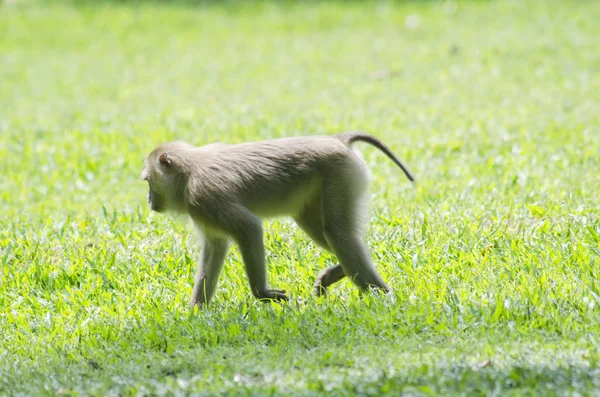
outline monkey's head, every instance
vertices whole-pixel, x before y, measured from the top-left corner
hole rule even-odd
[[[182,193],[187,177],[185,172],[186,166],[186,152],[194,147],[183,142],[171,142],[162,145],[157,148],[147,157],[141,174],[141,178],[149,183],[148,201],[153,211],[162,212],[169,210],[182,211],[184,206]]]

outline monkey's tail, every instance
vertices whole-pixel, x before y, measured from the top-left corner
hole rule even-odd
[[[360,132],[346,132],[338,135],[341,140],[347,145],[349,145],[356,141],[360,141],[368,143],[380,150],[398,166],[400,167],[410,181],[416,181],[413,175],[395,154],[391,150],[391,149],[380,140],[374,136],[366,133]]]

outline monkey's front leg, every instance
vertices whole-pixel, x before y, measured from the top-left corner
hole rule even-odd
[[[201,306],[209,303],[215,291],[218,279],[222,269],[225,257],[228,251],[229,245],[229,241],[223,238],[209,237],[201,234],[201,243],[202,247],[201,262],[199,263],[195,278],[193,290],[190,302],[191,309],[196,305]]]
[[[239,224],[244,226],[235,232],[234,237],[240,248],[252,292],[255,297],[262,300],[289,300],[284,290],[267,289],[265,255],[262,226],[260,219],[251,213],[245,213]]]

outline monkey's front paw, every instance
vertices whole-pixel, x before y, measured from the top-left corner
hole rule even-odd
[[[256,296],[259,300],[266,301],[288,301],[289,299],[284,290],[280,290],[268,289],[270,290],[261,291],[257,293],[256,292]]]

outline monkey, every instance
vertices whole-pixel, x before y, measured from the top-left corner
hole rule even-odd
[[[199,232],[201,243],[201,255],[195,276],[190,307],[208,305],[213,297],[226,255],[232,241],[239,247],[252,294],[261,301],[287,301],[286,291],[268,288],[266,269],[262,219],[280,216],[291,216],[299,227],[319,246],[335,255],[340,263],[325,269],[317,276],[313,289],[315,295],[324,295],[329,286],[348,276],[361,291],[380,290],[386,293],[391,290],[373,265],[370,252],[364,240],[366,216],[367,191],[371,175],[359,152],[352,146],[356,142],[365,142],[379,149],[401,169],[410,181],[415,180],[412,174],[387,146],[375,136],[360,132],[346,132],[335,135],[292,137],[236,144],[216,143],[197,147],[179,140],[165,143],[152,151],[145,160],[141,176],[149,185],[148,200],[151,210],[160,213],[167,211],[189,215]]]

